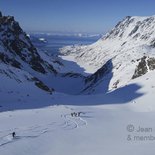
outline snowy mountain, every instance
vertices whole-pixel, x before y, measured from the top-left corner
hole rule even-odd
[[[14,17],[10,16],[1,16],[0,19],[0,56],[1,66],[0,64],[1,74],[5,75],[11,79],[14,79],[20,83],[24,78],[26,82],[27,81],[33,81],[37,87],[47,91],[52,92],[52,89],[49,88],[41,81],[36,77],[28,75],[28,74],[32,74],[33,72],[37,74],[45,74],[48,72],[56,72],[51,65],[50,65],[43,60],[38,53],[36,48],[34,47],[29,38],[19,25],[14,19]],[[21,75],[19,72],[23,72],[23,76],[21,79]]]
[[[34,97],[41,91],[37,89],[40,89],[47,92],[41,92],[43,93],[52,94],[55,90],[56,92],[76,94],[82,90],[85,77],[79,74],[75,73],[71,71],[67,71],[63,72],[63,65],[64,66],[58,58],[52,57],[47,54],[43,51],[35,48],[29,37],[22,29],[19,25],[19,23],[14,20],[14,17],[10,16],[4,16],[3,17],[1,13],[0,20],[0,74],[1,82],[6,83],[11,83],[3,87],[1,84],[0,89],[7,93],[11,91],[17,100],[21,100],[19,95],[15,96],[14,92],[16,92],[17,86],[23,85],[23,90],[20,90],[21,95],[24,91],[25,96],[27,96],[27,92],[25,92],[24,86],[28,83],[30,89],[35,90],[32,94]],[[74,92],[71,88],[75,87]],[[7,100],[6,98],[3,100]]]
[[[155,21],[155,17],[127,17],[116,25],[114,29],[113,29],[94,44],[86,46],[68,46],[60,49],[62,56],[58,57],[50,55],[44,51],[35,48],[29,37],[21,28],[18,23],[14,19],[14,17],[1,15],[0,20],[0,46],[1,74],[7,78],[14,79],[14,81],[27,81],[34,84],[38,88],[48,92],[53,92],[54,89],[57,92],[68,94],[76,94],[105,93],[127,85],[129,81],[145,74],[150,71],[155,69],[155,26],[154,28]],[[80,66],[79,68],[75,65],[75,61]],[[22,72],[23,76],[20,76]],[[70,61],[63,61],[68,60]]]
[[[91,45],[83,46],[69,46],[65,47],[60,50],[62,56],[58,57],[50,55],[44,51],[35,48],[29,37],[21,28],[18,23],[14,19],[14,17],[1,15],[0,20],[0,43],[1,77],[5,76],[6,78],[14,81],[15,82],[14,86],[25,83],[25,82],[32,83],[32,87],[36,87],[43,90],[51,93],[54,89],[56,92],[68,94],[89,94],[93,93],[97,94],[101,93],[105,93],[127,85],[131,80],[147,73],[155,68],[155,30],[154,26],[155,22],[155,17],[127,17],[116,25],[115,28],[108,33],[95,43]],[[13,91],[11,92],[16,92],[16,87],[12,88],[8,85],[5,92]],[[32,93],[35,97],[36,92]],[[5,84],[5,78],[3,77],[3,80]]]
[[[101,93],[116,89],[125,85],[131,80],[140,76],[154,69],[155,69],[155,16],[147,17],[132,17],[128,16],[121,21],[108,33],[95,43],[91,45],[87,46],[69,46],[61,49],[61,53],[63,54],[62,58],[67,60],[71,60],[76,62],[85,69],[85,72],[91,73],[94,75],[90,75],[86,81],[85,93]],[[111,65],[107,68],[104,74],[104,76],[101,68],[105,68],[110,61]],[[100,72],[102,74],[100,78],[99,77]]]
[[[70,46],[61,49],[62,54],[61,57],[54,57],[43,51],[35,48],[28,36],[20,27],[13,17],[7,16],[2,16],[0,12],[0,112],[0,154],[5,155],[62,155],[103,155],[129,155],[133,154],[144,155],[153,155],[155,151],[154,147],[155,133],[154,114],[155,108],[154,102],[155,98],[155,44],[154,40],[155,28],[155,17],[127,17],[122,21],[110,32],[97,42],[88,46]],[[15,132],[15,138],[11,135]],[[140,127],[141,131],[137,132]]]

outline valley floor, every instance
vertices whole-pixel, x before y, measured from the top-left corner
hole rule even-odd
[[[96,95],[76,96],[61,94],[54,94],[49,96],[43,95],[41,100],[37,99],[37,97],[30,96],[23,104],[16,103],[15,106],[11,106],[11,95],[9,99],[3,98],[6,104],[1,104],[0,123],[1,121],[0,130],[0,154],[5,155],[47,155],[55,154],[56,155],[99,155],[103,154],[112,155],[145,155],[147,154],[152,155],[155,150],[154,143],[155,145],[155,125],[154,121],[155,115],[155,107],[153,103],[155,99],[154,72],[152,72],[132,81],[128,85],[104,95],[100,94]],[[73,117],[70,115],[74,112],[82,112],[79,117]],[[18,95],[19,96],[12,95],[14,97],[14,101],[21,97],[20,103],[22,101],[22,96]],[[16,137],[12,138],[11,133],[15,131],[16,133]],[[2,96],[3,91],[1,91],[1,97]],[[38,103],[41,107],[37,107]],[[15,107],[19,107],[16,110]],[[140,126],[140,132],[138,132]]]

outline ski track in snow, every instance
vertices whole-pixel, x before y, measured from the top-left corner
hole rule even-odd
[[[66,114],[62,116],[64,118],[65,122],[65,124],[63,128],[67,130],[75,129],[81,127],[85,125],[87,125],[87,121],[86,121],[80,117],[73,117],[69,114]]]
[[[27,138],[36,138],[44,134],[51,132],[53,132],[58,129],[63,130],[71,130],[79,128],[87,125],[87,121],[82,118],[82,116],[72,117],[71,114],[65,114],[61,116],[63,122],[50,122],[47,124],[42,124],[25,127],[19,128],[13,128],[8,130],[0,131],[0,147],[17,141],[20,140]],[[14,139],[11,134],[14,130],[15,131],[17,135]],[[73,110],[72,108],[71,110]],[[83,114],[85,114],[84,112]]]
[[[52,122],[47,124],[41,125],[37,125],[31,126],[24,128],[14,128],[9,130],[1,131],[0,132],[0,147],[15,141],[25,138],[36,138],[40,136],[45,133],[54,131],[54,128],[53,127],[55,126],[56,122]],[[18,135],[14,138],[13,139],[11,134],[14,130],[17,134]],[[7,133],[9,132],[9,134],[5,134]]]

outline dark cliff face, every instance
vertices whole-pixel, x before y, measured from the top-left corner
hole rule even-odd
[[[108,78],[105,82],[104,85],[105,83],[104,87],[105,91],[104,89],[105,92],[108,91],[108,86],[113,75],[112,71],[113,67],[112,60],[107,61],[99,70],[98,70],[93,74],[85,78],[85,89],[84,87],[83,92],[86,92],[86,94],[90,94],[89,93],[94,91],[93,89],[99,84],[102,82],[104,77],[107,76],[108,76]]]
[[[138,65],[135,70],[135,72],[132,78],[133,79],[137,78],[147,73],[149,69],[150,70],[154,70],[155,68],[155,58],[151,57],[147,57],[146,56],[142,57],[139,61],[138,59],[139,62]]]
[[[26,34],[21,28],[19,25],[19,23],[14,20],[14,17],[10,16],[2,16],[1,12],[0,15],[0,44],[3,48],[5,50],[0,51],[0,60],[7,64],[9,64],[13,66],[18,68],[22,68],[22,62],[29,64],[32,69],[36,71],[44,74],[46,72],[44,68],[44,63],[40,56],[39,55],[36,48],[34,47],[29,38]],[[17,59],[18,56],[18,61]]]
[[[53,88],[49,88],[44,82],[42,79],[37,78],[40,74],[37,73],[45,74],[48,73],[57,74],[57,72],[53,67],[53,66],[41,58],[37,50],[31,42],[30,38],[27,35],[22,29],[19,24],[20,23],[16,22],[13,16],[2,16],[2,14],[0,11],[0,64],[2,63],[9,67],[9,66],[20,69],[23,71],[27,72],[29,74],[33,77],[31,80],[27,79],[25,74],[24,76],[24,73],[22,78],[26,78],[27,81],[30,82],[35,83],[36,86],[41,89],[48,92],[52,93],[54,90]],[[11,73],[15,75],[16,74],[12,70]],[[9,77],[13,80],[15,78]],[[4,72],[6,71],[2,69]],[[18,73],[17,76],[18,78]]]

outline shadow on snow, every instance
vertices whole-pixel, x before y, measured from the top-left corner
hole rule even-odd
[[[55,94],[51,95],[51,100],[45,99],[44,102],[39,101],[39,99],[38,98],[38,102],[25,103],[21,103],[11,104],[12,103],[2,104],[4,105],[0,107],[0,112],[16,110],[23,109],[34,109],[43,108],[54,105],[59,105],[86,106],[102,105],[111,104],[125,104],[134,100],[144,95],[143,93],[138,92],[138,90],[142,87],[136,84],[131,84],[117,89],[113,91],[106,94],[88,95],[71,95],[59,94]]]
[[[65,99],[65,97],[63,97],[59,98],[59,102],[56,98],[57,101],[55,102],[60,103],[60,99],[61,100],[61,104],[66,105],[73,105],[82,106],[91,105],[89,106],[98,105],[115,104],[125,104],[134,100],[144,95],[144,93],[141,93],[137,91],[142,87],[136,84],[131,84],[117,89],[113,91],[106,94],[87,95],[79,96],[72,96]]]

